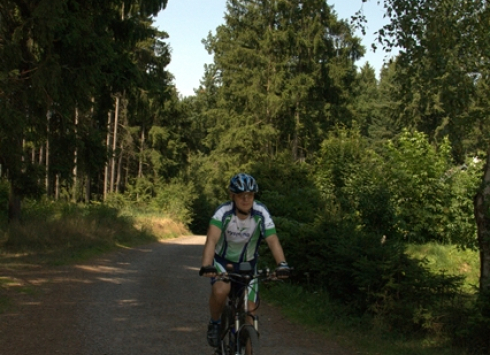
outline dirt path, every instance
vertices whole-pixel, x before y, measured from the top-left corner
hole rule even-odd
[[[18,297],[18,304],[13,311],[0,315],[0,355],[152,355],[212,355],[212,350],[205,341],[206,324],[208,320],[207,301],[209,290],[208,280],[197,276],[204,237],[191,236],[111,254],[88,263],[65,267],[26,270],[15,272],[0,269],[0,276],[8,274],[17,278],[20,283],[36,285],[34,294],[23,294]],[[263,355],[350,355],[346,351],[333,344],[305,331],[283,319],[275,309],[263,303],[258,311],[261,322],[261,346]]]

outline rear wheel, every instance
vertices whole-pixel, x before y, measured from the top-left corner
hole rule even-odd
[[[239,345],[240,349],[238,354],[243,355],[258,355],[260,354],[258,333],[252,325],[244,325],[240,331],[239,338]]]

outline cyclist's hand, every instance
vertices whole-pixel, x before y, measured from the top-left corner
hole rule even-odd
[[[202,276],[210,277],[214,277],[217,275],[217,271],[216,267],[212,265],[207,265],[209,266],[202,266],[199,272],[199,275]]]
[[[291,270],[287,262],[282,262],[278,264],[275,271],[276,277],[280,279],[284,279],[289,278]]]

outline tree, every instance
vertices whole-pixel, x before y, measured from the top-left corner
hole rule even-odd
[[[252,160],[266,160],[285,150],[289,150],[293,161],[306,159],[320,146],[323,133],[339,119],[350,122],[351,115],[346,107],[350,88],[355,76],[354,62],[363,52],[359,39],[354,37],[347,23],[339,21],[326,3],[318,0],[298,1],[271,0],[267,1],[247,1],[231,0],[227,2],[226,24],[218,27],[215,36],[210,34],[204,43],[209,53],[214,53],[217,91],[216,107],[213,119],[217,121],[207,138],[210,149],[221,158],[212,160],[223,162],[223,156],[229,160],[222,167],[226,170],[244,166]]]
[[[370,126],[379,119],[379,104],[380,96],[378,92],[378,82],[376,78],[374,69],[370,65],[368,62],[361,69],[361,71],[357,74],[355,83],[353,87],[351,98],[351,104],[354,117],[361,130],[361,132],[364,136],[368,136]]]
[[[480,188],[475,198],[475,214],[478,230],[478,241],[481,259],[480,291],[488,305],[490,301],[490,192],[489,185],[490,167],[488,156],[490,155],[488,130],[488,119],[483,112],[488,112],[489,102],[481,99],[482,91],[479,90],[488,83],[490,43],[488,39],[488,26],[490,22],[490,3],[485,0],[462,1],[454,0],[426,0],[418,1],[396,0],[384,0],[384,6],[391,22],[379,31],[380,41],[388,47],[396,46],[402,49],[397,61],[397,69],[402,87],[402,98],[405,104],[405,117],[407,121],[426,132],[435,140],[448,134],[455,149],[453,153],[457,161],[461,161],[466,153],[465,146],[469,137],[479,138],[479,142],[471,142],[470,146],[486,151],[487,161]],[[479,130],[475,134],[475,127]]]
[[[39,189],[39,176],[31,172],[46,169],[47,190],[52,192],[53,177],[63,175],[52,158],[51,152],[56,150],[56,144],[61,143],[74,132],[75,112],[80,112],[88,118],[80,130],[95,130],[88,136],[95,137],[105,121],[108,109],[106,104],[108,94],[122,88],[135,78],[135,67],[128,58],[128,47],[150,33],[147,29],[153,30],[137,19],[157,14],[166,4],[167,0],[138,0],[121,2],[117,1],[96,1],[72,2],[44,0],[34,2],[6,1],[0,7],[0,55],[2,63],[0,74],[0,159],[3,171],[11,183],[12,200],[18,201],[23,197],[36,192],[32,187]],[[35,162],[25,156],[27,148],[42,151],[45,157]],[[57,150],[64,153],[63,161],[72,161],[76,147],[71,149]],[[76,159],[81,168],[90,166],[90,159],[85,163],[80,159]],[[132,11],[140,16],[127,17]],[[87,171],[86,176],[93,176],[94,172]],[[87,156],[81,152],[80,157]],[[16,202],[11,206],[19,206]]]

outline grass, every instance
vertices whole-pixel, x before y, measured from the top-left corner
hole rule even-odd
[[[0,264],[23,262],[58,265],[86,259],[120,247],[129,247],[176,237],[180,235],[189,233],[184,225],[164,216],[144,214],[133,215],[123,214],[116,210],[102,205],[79,206],[64,204],[43,205],[35,205],[25,210],[22,221],[0,227]]]
[[[466,280],[463,290],[469,293],[473,293],[479,282],[479,276],[480,262],[478,253],[469,249],[463,250],[451,245],[443,245],[436,243],[429,243],[421,245],[410,245],[407,251],[409,255],[419,259],[426,258],[428,267],[435,272],[439,272],[457,276],[464,276]]]
[[[414,335],[409,337],[398,334],[387,327],[382,320],[372,316],[359,317],[346,305],[331,299],[326,291],[290,284],[274,284],[269,287],[262,287],[262,295],[269,302],[279,307],[284,315],[293,321],[303,325],[335,341],[345,348],[351,349],[352,353],[366,355],[468,355],[464,350],[453,348],[447,338],[443,337],[438,332],[429,332],[429,335],[421,336]],[[477,252],[467,250],[463,251],[451,246],[445,246],[431,243],[424,245],[410,246],[407,253],[416,258],[427,258],[430,269],[435,273],[440,272],[453,275],[464,275],[467,279],[461,291],[470,295],[475,291],[474,287],[479,278],[479,257]]]
[[[189,234],[188,229],[182,224],[164,216],[139,213],[130,214],[121,212],[103,205],[78,206],[73,204],[55,203],[35,203],[25,207],[23,218],[20,222],[9,224],[0,224],[0,268],[11,273],[16,270],[29,268],[35,265],[54,266],[83,261],[116,249],[136,246]],[[32,287],[19,284],[18,280],[7,275],[5,271],[0,276],[0,313],[12,307],[12,298],[15,294],[36,292]]]

